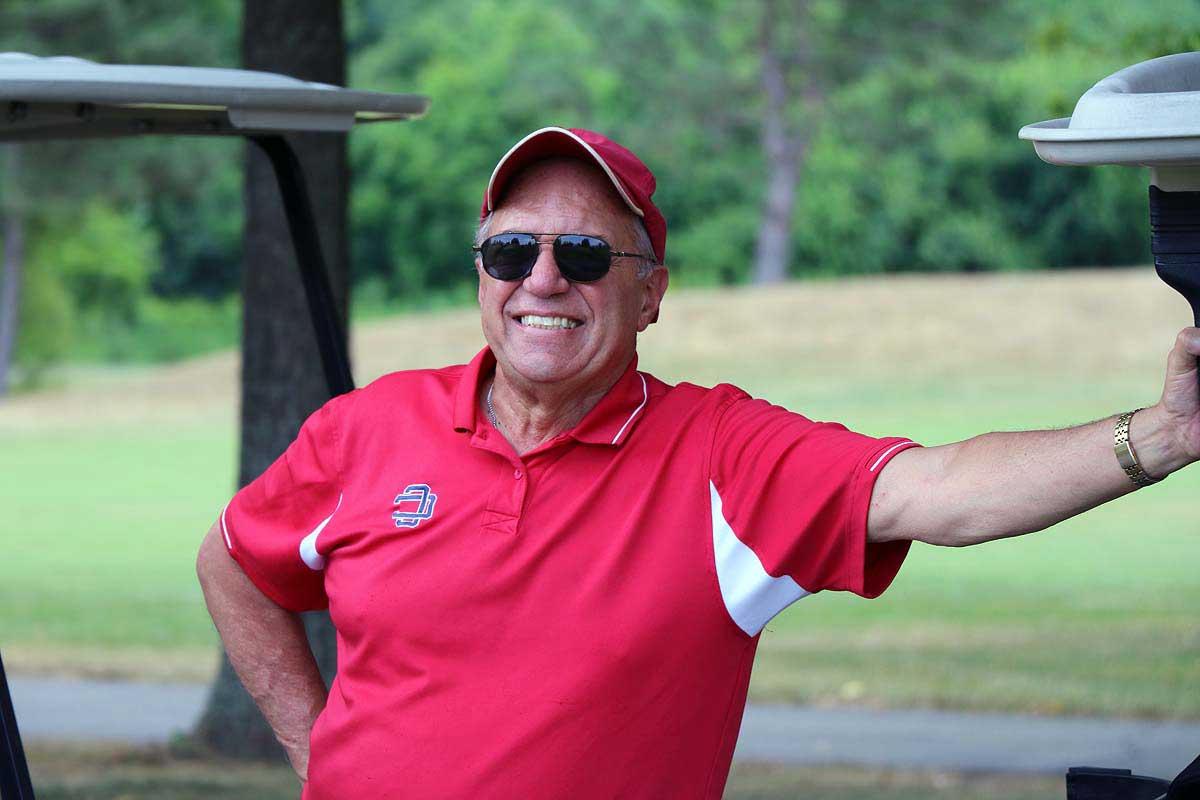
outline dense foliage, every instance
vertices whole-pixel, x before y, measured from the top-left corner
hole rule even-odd
[[[347,0],[351,83],[360,88],[427,93],[434,100],[429,116],[413,123],[368,126],[351,137],[353,276],[360,308],[418,307],[470,295],[469,239],[483,184],[499,155],[527,131],[548,124],[590,127],[609,133],[642,155],[659,175],[658,200],[670,223],[668,257],[676,284],[732,283],[748,280],[768,166],[761,148],[760,4],[725,0],[651,0],[633,5],[606,0]],[[794,215],[792,274],[799,276],[927,270],[995,270],[1135,263],[1147,258],[1144,175],[1116,168],[1074,170],[1046,166],[1015,133],[1024,123],[1071,113],[1074,101],[1092,82],[1125,65],[1170,52],[1200,49],[1200,6],[1186,0],[1144,0],[1138,3],[929,0],[902,4],[876,0],[813,0],[786,5],[785,31],[803,31],[809,45],[802,64],[794,64],[792,123],[807,136]],[[4,181],[4,193],[24,197],[29,219],[21,357],[28,368],[70,355],[103,358],[173,358],[234,337],[241,236],[239,144],[165,139],[154,141],[29,146],[22,175]],[[46,55],[67,53],[108,61],[236,65],[239,4],[234,0],[120,3],[109,0],[13,0],[0,8],[0,48]]]

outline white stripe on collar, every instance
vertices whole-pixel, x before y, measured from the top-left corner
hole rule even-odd
[[[636,416],[639,414],[646,404],[648,399],[648,392],[646,382],[644,376],[638,371],[638,375],[642,382],[643,394],[643,400],[632,413],[618,431],[610,444],[617,444],[622,435]]]

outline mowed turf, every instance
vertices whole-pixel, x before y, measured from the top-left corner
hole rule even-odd
[[[829,593],[804,599],[767,626],[752,684],[753,697],[798,701],[1200,718],[1200,579],[1199,467],[1045,532],[963,550],[916,545],[893,588],[875,602]],[[972,276],[882,278],[668,295],[662,321],[642,338],[640,367],[671,381],[731,382],[812,417],[838,420],[868,434],[909,436],[931,446],[991,430],[1062,427],[1156,402],[1173,335],[1191,320],[1186,304],[1145,269]],[[215,668],[214,639],[193,574],[194,549],[232,490],[236,455],[236,359],[226,353],[162,369],[75,372],[59,390],[13,398],[0,404],[0,499],[9,513],[0,568],[0,647],[12,669],[203,679]],[[482,342],[475,313],[465,310],[377,321],[354,328],[356,370],[361,383],[390,370],[465,361]]]
[[[226,800],[295,800],[298,782],[288,767],[174,755],[166,748],[137,748],[97,745],[54,746],[45,744],[32,747],[28,756],[39,799],[48,800],[205,800],[216,797]],[[823,800],[989,800],[1031,800],[1062,797],[1064,784],[1061,778],[1015,775],[962,775],[933,772],[906,773],[872,769],[794,767],[740,762],[734,765],[724,794],[725,800],[793,800],[804,797],[819,797]]]

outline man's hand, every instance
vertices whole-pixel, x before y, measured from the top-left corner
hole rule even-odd
[[[1169,355],[1166,377],[1162,396],[1156,408],[1161,417],[1161,423],[1173,445],[1174,456],[1185,464],[1200,460],[1200,373],[1197,366],[1197,359],[1200,355],[1200,328],[1191,327],[1181,330]],[[1153,465],[1142,467],[1154,477],[1160,477],[1163,473],[1154,471]],[[1131,440],[1140,460],[1142,455],[1136,441]]]
[[[989,433],[949,445],[909,449],[897,455],[884,469],[875,484],[868,519],[869,541],[912,540],[951,546],[968,545],[1038,531],[1130,492],[1136,488],[1120,467],[1113,450],[1114,416],[1065,430]],[[1130,423],[1130,442],[1145,473],[1160,479],[1200,458],[1200,382],[1196,360],[1200,353],[1200,328],[1186,328],[1180,333],[1170,354],[1162,397],[1158,403],[1135,414]]]

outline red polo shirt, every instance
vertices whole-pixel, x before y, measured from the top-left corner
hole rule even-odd
[[[313,732],[306,798],[720,798],[731,763],[759,632],[776,613],[801,596],[827,588],[876,597],[889,584],[907,553],[907,543],[866,544],[866,520],[873,484],[887,460],[914,442],[868,437],[755,400],[733,386],[668,385],[631,366],[576,428],[519,457],[480,411],[480,387],[495,367],[487,348],[467,366],[394,373],[328,403],[309,418],[284,456],[233,498],[221,519],[229,551],[264,594],[295,612],[328,606],[337,631],[339,671]]]

